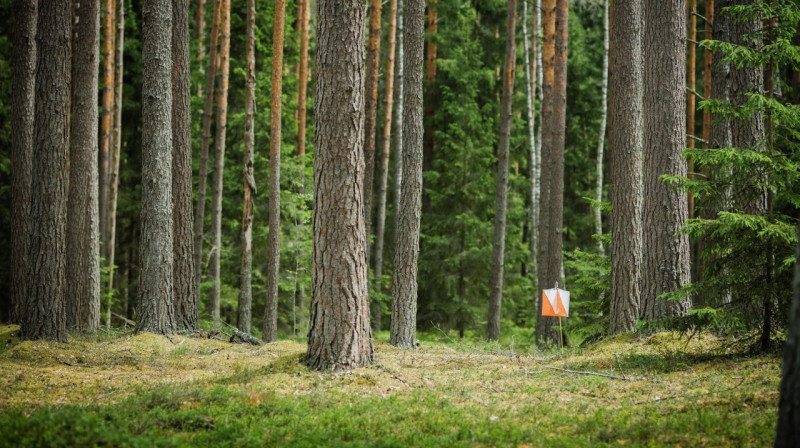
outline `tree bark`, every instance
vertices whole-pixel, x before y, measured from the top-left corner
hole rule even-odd
[[[83,332],[93,332],[98,329],[100,321],[100,260],[99,243],[97,237],[99,229],[98,204],[98,133],[97,127],[98,105],[97,96],[99,57],[99,0],[84,0],[76,4],[74,24],[75,50],[72,71],[73,88],[71,105],[69,167],[69,184],[67,218],[67,259],[66,312],[68,329]]]
[[[241,238],[242,249],[241,254],[241,274],[237,326],[240,331],[249,335],[251,331],[252,305],[252,235],[253,213],[253,197],[256,191],[256,187],[254,175],[254,146],[255,136],[254,127],[255,93],[256,82],[255,73],[255,0],[247,0],[246,9],[246,68],[245,91],[245,147],[243,169],[243,189],[244,193]]]
[[[27,298],[21,316],[20,339],[45,339],[66,342],[65,283],[66,259],[66,234],[68,171],[69,108],[71,84],[70,64],[71,60],[71,14],[69,2],[54,0],[40,0],[38,4],[38,18],[36,63],[34,141],[32,163],[30,242],[29,253],[31,265],[27,277]]]
[[[787,448],[794,447],[800,439],[800,262],[796,262],[793,287],[794,291],[789,317],[790,325],[787,339],[784,345],[784,357],[782,378],[780,388],[780,395],[779,410],[775,448]],[[797,244],[796,259],[800,261],[800,243]]]
[[[172,175],[173,237],[173,282],[175,317],[178,329],[192,331],[197,329],[198,321],[198,294],[196,289],[193,254],[192,165],[190,59],[189,52],[190,46],[189,15],[188,2],[184,0],[171,0],[173,9],[172,50],[173,59],[172,80],[172,144],[173,171]]]
[[[434,116],[436,108],[436,74],[437,70],[436,61],[438,53],[438,44],[436,36],[438,32],[438,0],[428,0],[427,17],[427,41],[425,59],[425,90],[424,105],[425,109],[424,122],[425,128],[423,146],[423,172],[432,171],[435,154]],[[424,213],[428,213],[430,209],[430,198],[425,191],[423,178],[422,208]]]
[[[300,159],[301,166],[305,166],[304,162],[306,151],[307,96],[308,82],[308,63],[309,41],[310,11],[310,0],[299,0],[298,4],[301,9],[299,12],[300,30],[300,60],[298,74],[299,81],[298,98],[298,155]]]
[[[174,333],[177,327],[173,296],[173,269],[172,134],[172,84],[171,80],[173,64],[172,43],[172,0],[144,0],[142,7],[142,115],[142,200],[140,244],[139,300],[137,309],[136,330],[168,335]]]
[[[11,163],[11,289],[12,300],[11,321],[18,324],[21,320],[27,299],[28,270],[31,260],[30,248],[32,160],[34,149],[34,104],[36,73],[36,50],[37,0],[19,0],[12,2],[13,26],[14,37],[12,49],[11,130],[12,134]]]
[[[540,208],[538,286],[537,297],[541,297],[541,289],[554,287],[561,280],[562,252],[564,166],[564,158],[567,58],[568,9],[566,0],[544,0],[544,41],[543,50],[544,74],[542,116],[542,172],[548,174],[542,178],[541,203],[548,206]],[[537,325],[537,341],[541,343],[549,342],[558,343],[560,334],[554,328],[557,318],[538,316]]]
[[[394,144],[396,150],[395,154],[393,187],[394,211],[394,241],[396,246],[397,235],[399,226],[399,215],[403,169],[403,132],[404,112],[403,108],[404,98],[404,43],[405,39],[404,26],[404,4],[405,0],[398,0],[397,39],[397,49],[396,53],[397,67],[397,88],[395,102],[397,108],[394,126],[395,131]]]
[[[115,29],[114,25],[115,19],[115,0],[105,0],[103,40],[103,78],[102,111],[100,127],[99,181],[99,206],[101,253],[107,266],[110,252],[108,245],[109,240],[108,227],[110,164],[110,153],[113,149],[113,129],[115,96],[114,91],[114,71]]]
[[[202,276],[202,261],[206,198],[210,136],[215,94],[215,87],[220,17],[223,0],[214,0],[214,9],[212,23],[208,64],[208,69],[206,74],[205,99],[204,111],[202,123],[202,139],[199,166],[198,182],[194,224],[194,258],[195,288],[199,295]]]
[[[124,0],[117,0],[116,8],[116,24],[117,30],[115,40],[115,85],[114,89],[115,93],[113,143],[112,159],[110,163],[109,186],[108,234],[109,232],[108,251],[109,257],[107,261],[109,266],[115,266],[116,234],[116,219],[118,195],[120,160],[122,141],[121,142],[123,78],[124,24],[125,24]],[[116,268],[109,271],[109,278],[108,289],[113,290]],[[106,325],[110,330],[112,300],[109,299],[106,320]]]
[[[425,27],[425,9],[424,0],[409,0],[406,5],[405,18],[405,53],[403,61],[404,69],[404,100],[403,111],[404,115],[402,149],[403,173],[395,239],[392,316],[390,331],[390,344],[401,348],[410,349],[416,348],[417,269],[421,212],[423,148],[423,67]]]
[[[537,63],[535,37],[532,37],[529,43],[528,30],[528,0],[523,0],[523,19],[522,23],[526,89],[526,99],[528,130],[529,158],[528,175],[530,182],[530,201],[529,218],[531,227],[530,238],[530,245],[532,269],[531,273],[535,272],[536,256],[536,234],[538,230],[538,209],[533,209],[538,200],[538,171],[541,163],[536,148],[535,122],[536,112],[533,100],[536,88],[536,81]],[[532,36],[538,36],[538,21],[535,14],[532,26]],[[533,43],[534,51],[534,57],[530,58],[530,43]],[[534,310],[537,310],[538,302],[534,296]]]
[[[369,321],[367,247],[364,219],[363,189],[364,165],[362,148],[364,135],[364,68],[365,46],[362,36],[367,16],[362,2],[357,0],[321,0],[318,4],[317,45],[316,60],[317,78],[315,99],[316,147],[314,166],[314,192],[312,278],[312,295],[306,364],[314,369],[347,369],[370,364],[375,360]]]
[[[690,281],[690,256],[688,235],[679,232],[688,218],[688,206],[685,194],[660,180],[661,175],[687,176],[687,166],[682,156],[686,139],[686,99],[685,95],[686,75],[686,0],[666,3],[655,0],[645,0],[645,27],[649,30],[644,39],[645,68],[644,107],[644,184],[645,194],[643,218],[644,252],[642,298],[640,317],[651,320],[685,315],[690,305],[689,299],[667,301],[658,296],[680,289]]]
[[[695,138],[694,140],[696,125],[696,99],[695,95],[696,87],[696,57],[697,27],[696,18],[697,0],[689,0],[688,11],[689,16],[687,45],[688,49],[687,61],[688,65],[687,74],[687,134],[686,146],[691,149],[695,148]],[[688,219],[694,218],[694,197],[692,193],[688,193]],[[694,179],[694,159],[688,159],[687,175],[689,179]]]
[[[644,31],[642,0],[633,0],[622,2],[612,2],[610,14],[610,25],[609,110],[610,114],[609,143],[612,212],[611,239],[611,304],[609,334],[632,331],[638,321],[641,295],[643,233],[642,228],[643,181],[642,173],[643,163],[643,120],[642,116],[644,83],[643,35]]]
[[[369,13],[369,44],[366,59],[365,99],[364,154],[365,164],[364,195],[365,228],[368,245],[371,237],[371,222],[372,198],[374,179],[374,162],[376,134],[377,130],[378,80],[380,60],[381,26],[382,0],[370,0]]]
[[[393,111],[396,39],[397,31],[397,0],[390,0],[389,23],[387,52],[384,119],[383,128],[382,154],[379,175],[379,181],[376,234],[374,246],[374,275],[376,283],[376,289],[380,289],[383,272],[384,249],[389,163],[391,155],[391,134]],[[381,316],[382,312],[380,303],[373,301],[370,307],[371,311],[372,325],[374,331],[381,331]]]
[[[198,0],[197,4],[195,21],[196,33],[196,38],[198,43],[197,54],[197,60],[199,64],[199,70],[202,75],[206,73],[204,64],[206,55],[205,40],[205,6],[206,0]],[[203,97],[203,87],[198,83],[197,90],[197,97]]]
[[[284,0],[276,0],[275,6],[273,44],[271,88],[271,95],[270,156],[269,199],[269,219],[267,279],[267,297],[263,329],[263,340],[268,343],[274,341],[277,337],[277,322],[278,290],[280,259],[280,167],[281,145],[281,116],[282,106],[281,102],[282,86],[285,4]]]
[[[215,327],[219,327],[220,319],[220,296],[221,292],[220,273],[221,244],[223,176],[226,141],[229,71],[230,47],[230,22],[231,0],[222,0],[220,19],[219,42],[220,70],[219,83],[216,93],[217,110],[216,117],[215,148],[215,161],[212,182],[212,217],[211,238],[213,245],[211,250],[210,259],[209,277],[213,283],[209,295],[209,307]]]
[[[604,39],[603,68],[601,91],[601,120],[596,157],[596,175],[595,196],[596,206],[594,207],[595,231],[596,235],[602,235],[603,231],[601,206],[603,195],[603,167],[604,147],[606,135],[607,114],[609,61],[609,0],[605,0],[604,5],[604,17],[603,21]],[[598,254],[605,255],[605,250],[602,239],[597,239]]]
[[[502,302],[506,220],[508,187],[510,131],[512,124],[512,106],[515,72],[516,50],[516,0],[508,0],[507,6],[506,43],[503,76],[503,87],[501,101],[500,131],[498,151],[497,180],[494,227],[492,267],[490,282],[490,297],[487,334],[488,340],[498,340],[500,336],[501,306]]]

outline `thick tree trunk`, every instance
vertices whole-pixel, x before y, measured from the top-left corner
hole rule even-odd
[[[373,363],[374,355],[369,321],[367,249],[363,204],[364,159],[362,153],[364,117],[364,67],[365,47],[363,37],[366,16],[362,1],[355,0],[321,0],[318,4],[319,11],[317,29],[318,43],[316,55],[317,87],[315,96],[316,148],[314,167],[314,191],[312,277],[312,296],[306,364],[315,369],[348,369]]]
[[[243,164],[243,211],[241,231],[241,272],[237,327],[241,331],[247,334],[251,333],[252,305],[252,235],[253,213],[253,197],[256,191],[256,185],[254,175],[254,148],[255,134],[254,130],[255,94],[256,81],[255,74],[255,0],[247,0],[246,9],[246,57],[245,102],[245,148]]]
[[[196,34],[196,38],[198,43],[197,54],[197,60],[199,64],[199,70],[201,74],[205,74],[205,66],[204,64],[206,55],[205,40],[205,6],[206,0],[198,0],[197,4],[195,20]],[[203,88],[201,84],[198,84],[197,89],[197,97],[203,97]]]
[[[139,300],[136,312],[136,330],[168,335],[174,333],[177,328],[173,297],[173,239],[172,164],[172,91],[171,87],[172,65],[172,0],[144,0],[142,7],[142,73],[143,77],[142,94],[142,196],[139,287]]]
[[[374,173],[375,146],[377,127],[378,81],[380,58],[382,0],[370,0],[369,13],[369,45],[367,50],[366,63],[365,96],[364,156],[365,162],[364,197],[365,226],[368,245],[371,237],[371,222],[372,200]]]
[[[215,84],[216,74],[220,17],[223,0],[214,0],[214,9],[212,21],[208,67],[206,76],[204,112],[202,123],[202,139],[199,166],[197,197],[194,222],[194,258],[195,288],[199,295],[202,276],[202,261],[205,214],[209,151],[211,127],[215,94]]]
[[[610,27],[609,110],[610,114],[609,143],[612,212],[611,233],[612,240],[611,247],[611,304],[609,334],[632,331],[638,320],[641,292],[643,235],[642,230],[643,181],[643,149],[642,120],[644,80],[643,38],[644,30],[642,0],[632,0],[624,2],[612,2],[610,14]]]
[[[604,17],[603,21],[604,39],[603,68],[601,91],[601,119],[596,156],[596,174],[595,197],[596,205],[593,210],[595,221],[595,233],[600,236],[603,232],[601,205],[603,194],[603,167],[604,147],[606,135],[608,90],[609,40],[609,0],[605,0],[604,5]],[[597,239],[598,253],[604,256],[605,250],[602,239]]]
[[[507,6],[506,43],[503,74],[503,87],[501,101],[500,127],[498,153],[497,184],[494,225],[492,268],[490,282],[490,296],[487,334],[488,340],[498,340],[500,335],[501,308],[503,288],[503,279],[505,248],[505,239],[508,187],[510,131],[512,124],[512,106],[515,72],[516,50],[516,0],[508,0]]]
[[[374,246],[374,275],[376,283],[376,289],[380,289],[383,270],[385,230],[389,164],[391,153],[391,134],[393,111],[396,39],[397,29],[397,0],[390,0],[386,74],[382,155],[379,176],[379,181],[376,234]],[[373,301],[371,307],[372,326],[374,331],[381,331],[381,304]]]
[[[686,77],[686,1],[668,2],[645,0],[645,27],[649,30],[644,39],[645,68],[644,107],[644,185],[645,195],[643,217],[644,253],[642,291],[640,318],[655,319],[685,315],[690,305],[690,300],[666,300],[658,297],[662,294],[678,290],[690,282],[690,256],[688,235],[679,232],[688,218],[688,206],[685,194],[660,180],[661,175],[687,176],[687,166],[682,157],[686,139],[686,99],[685,95]]]
[[[192,331],[197,329],[198,321],[198,296],[195,280],[193,253],[192,167],[190,65],[190,39],[188,2],[184,0],[171,0],[173,9],[172,50],[173,59],[172,82],[172,156],[173,160],[172,185],[173,220],[173,255],[174,259],[173,282],[175,316],[178,329]]]
[[[67,216],[67,259],[66,312],[68,329],[83,332],[93,332],[98,329],[100,321],[100,249],[97,237],[99,229],[98,204],[98,167],[97,163],[98,145],[97,118],[98,112],[99,22],[99,0],[85,0],[76,4],[74,24],[75,50],[72,71],[73,88],[71,105],[69,167],[69,186]]]
[[[284,26],[285,18],[285,0],[276,0],[274,18],[273,49],[271,87],[271,95],[270,156],[269,199],[269,228],[267,253],[267,295],[263,328],[263,340],[268,343],[274,341],[277,337],[277,324],[278,290],[280,259],[280,167],[281,145],[281,106],[283,59]]]
[[[423,67],[425,27],[425,9],[424,0],[409,0],[406,5],[405,18],[405,56],[402,62],[404,66],[404,113],[402,153],[403,173],[395,239],[392,315],[390,330],[390,343],[401,348],[412,349],[416,347],[417,270],[421,213],[423,147]]]
[[[795,447],[800,439],[800,262],[796,262],[793,288],[794,293],[789,316],[790,322],[790,327],[784,349],[783,373],[780,388],[780,398],[775,448],[786,448]],[[796,252],[796,259],[800,261],[800,242]]]
[[[566,97],[568,9],[566,0],[544,0],[544,44],[543,49],[544,73],[542,119],[542,172],[548,174],[542,178],[541,203],[548,206],[540,208],[538,286],[537,297],[541,297],[541,289],[554,287],[561,280],[563,211],[565,122]],[[559,343],[559,333],[554,329],[557,318],[538,316],[537,325],[537,341]]]
[[[423,146],[423,172],[432,171],[435,155],[434,117],[436,108],[436,74],[437,70],[436,61],[438,53],[438,45],[436,35],[438,31],[438,0],[428,0],[427,15],[427,40],[425,60],[424,108],[425,106],[424,124],[425,128]],[[425,191],[424,178],[422,202],[423,212],[427,214],[430,210],[430,198]]]
[[[65,283],[66,259],[66,235],[69,135],[69,108],[71,84],[70,64],[71,58],[71,14],[69,2],[54,0],[38,0],[38,28],[36,36],[37,52],[37,67],[35,85],[35,109],[34,140],[32,164],[30,240],[29,254],[31,263],[27,278],[27,297],[21,315],[20,338],[25,339],[48,339],[66,343]]]
[[[21,321],[23,310],[27,300],[28,268],[31,260],[30,247],[30,231],[32,159],[34,148],[34,104],[36,73],[36,52],[37,0],[19,0],[12,2],[13,25],[14,31],[12,50],[11,128],[12,136],[11,159],[11,304],[11,321],[17,323]]]
[[[210,257],[209,277],[213,283],[209,294],[208,309],[210,310],[214,326],[218,328],[220,321],[220,296],[221,292],[220,273],[222,213],[222,202],[224,163],[226,144],[227,114],[229,74],[230,40],[230,24],[231,0],[222,0],[220,19],[219,41],[220,69],[219,83],[216,93],[217,112],[216,117],[215,148],[215,161],[212,182],[212,222],[211,233],[212,247]]]
[[[114,72],[115,32],[115,0],[105,0],[103,32],[103,78],[102,111],[100,127],[99,181],[99,206],[101,253],[108,266],[109,254],[108,214],[111,153],[113,149],[113,137],[114,103],[115,99],[114,88],[115,77]]]
[[[116,25],[117,29],[115,41],[115,65],[114,69],[115,77],[115,97],[112,159],[110,163],[109,190],[108,230],[109,234],[108,249],[108,266],[115,266],[116,236],[116,219],[118,195],[120,160],[122,141],[121,142],[123,78],[124,27],[125,21],[124,0],[117,0],[116,9]],[[109,299],[107,303],[106,327],[110,329],[112,300]],[[111,269],[109,273],[108,289],[113,290],[116,269]]]

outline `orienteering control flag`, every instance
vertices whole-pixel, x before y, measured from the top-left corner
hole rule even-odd
[[[542,295],[542,316],[564,317],[568,317],[569,311],[570,294],[569,291],[554,288],[552,289],[544,289]]]

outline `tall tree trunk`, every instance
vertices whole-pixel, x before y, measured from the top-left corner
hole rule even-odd
[[[117,0],[116,9],[116,24],[117,30],[115,40],[115,66],[114,70],[115,76],[115,97],[112,162],[110,163],[109,198],[108,223],[109,237],[109,257],[107,261],[109,266],[115,266],[116,236],[116,219],[118,196],[119,177],[122,128],[123,68],[124,32],[125,17],[124,6],[124,0]],[[106,320],[106,327],[110,329],[112,300],[109,299]],[[110,290],[114,290],[115,269],[110,270],[108,288]]]
[[[533,208],[538,199],[538,172],[540,163],[539,156],[536,150],[535,122],[536,112],[533,100],[536,88],[537,57],[535,52],[533,58],[530,57],[530,43],[532,43],[536,53],[536,46],[535,37],[529,43],[528,30],[528,0],[523,0],[523,19],[522,23],[526,89],[526,99],[528,130],[529,156],[528,172],[530,181],[530,200],[529,219],[531,227],[530,238],[530,245],[532,269],[532,273],[535,272],[536,256],[536,236],[538,228],[538,211]],[[531,31],[532,36],[538,36],[538,22],[534,13],[534,19]],[[537,310],[538,301],[533,298],[534,310]]]
[[[567,0],[544,0],[544,44],[543,48],[544,74],[542,116],[542,172],[548,175],[542,179],[541,203],[548,206],[540,208],[538,286],[537,297],[541,297],[541,289],[554,287],[561,279],[562,253],[563,203],[564,175],[564,149],[565,129],[568,13]],[[552,317],[537,316],[537,341],[557,343],[559,337],[554,328],[556,319]]]
[[[20,338],[25,339],[48,339],[66,343],[65,283],[66,259],[66,235],[69,135],[69,108],[71,85],[70,63],[71,59],[71,14],[69,2],[54,0],[38,0],[38,18],[36,63],[34,141],[32,163],[30,242],[29,253],[31,265],[27,277],[27,298],[21,314]]]
[[[284,25],[285,21],[285,0],[276,0],[274,21],[271,93],[270,158],[269,197],[269,219],[267,279],[267,296],[263,328],[263,338],[265,342],[274,341],[277,337],[277,324],[278,290],[280,259],[280,167],[281,145],[281,116],[282,106],[281,102],[282,86],[283,58]]]
[[[306,174],[305,156],[306,137],[308,72],[309,74],[308,61],[310,14],[310,0],[300,0],[298,6],[302,9],[299,13],[300,43],[300,60],[298,72],[299,81],[298,104],[298,157],[300,164],[302,177],[299,190],[301,194],[305,194]],[[305,283],[301,281],[295,293],[294,302],[295,309],[302,309],[305,295]],[[304,263],[305,255],[299,244],[295,253],[297,267]],[[297,225],[298,232],[306,225],[300,220]],[[294,331],[296,335],[297,322],[295,318]]]
[[[688,218],[688,205],[685,195],[660,180],[661,175],[687,176],[687,166],[682,156],[686,140],[686,99],[685,95],[686,77],[686,0],[666,3],[656,0],[645,0],[645,27],[649,30],[644,39],[645,68],[644,107],[644,187],[645,191],[643,228],[644,246],[641,316],[644,320],[686,315],[690,304],[690,300],[665,300],[659,295],[680,289],[690,281],[690,256],[688,235],[679,232]]]
[[[712,88],[713,54],[711,50],[707,48],[704,51],[704,100],[710,100],[712,97]],[[701,236],[695,244],[693,270],[693,274],[692,278],[694,282],[698,282],[702,281],[705,261],[700,255],[704,249],[705,238]],[[714,6],[714,0],[706,0],[704,14],[705,21],[704,34],[704,39],[711,40],[713,36]],[[702,120],[702,130],[703,148],[708,149],[713,148],[711,137],[711,111],[704,108]],[[702,218],[709,218],[708,201],[698,200],[696,213]],[[701,294],[698,294],[693,297],[695,306],[703,305],[704,299]],[[701,168],[703,178],[711,181],[711,173],[706,166]]]
[[[99,181],[99,208],[101,253],[108,265],[110,251],[109,246],[108,222],[110,167],[110,153],[113,149],[114,99],[115,101],[114,86],[115,77],[114,72],[115,30],[114,24],[115,20],[115,0],[105,0],[104,22],[103,29],[103,78],[102,111],[100,127]]]
[[[12,304],[11,321],[17,323],[21,321],[27,298],[28,269],[31,261],[30,246],[31,183],[34,146],[34,104],[36,73],[36,54],[37,0],[19,0],[12,2],[13,25],[14,31],[12,50],[11,128],[12,136],[11,159],[11,298]]]
[[[208,69],[206,74],[205,99],[204,111],[202,123],[202,139],[199,166],[197,196],[194,223],[194,259],[195,287],[199,295],[202,276],[202,262],[205,215],[209,149],[212,118],[215,94],[215,87],[220,17],[223,0],[214,0],[214,9],[212,23],[208,64]]]
[[[255,134],[254,130],[255,92],[256,83],[255,72],[255,0],[247,0],[246,9],[246,71],[245,94],[245,148],[243,164],[243,189],[244,193],[241,238],[242,249],[241,256],[241,274],[237,326],[240,331],[249,334],[251,330],[252,308],[252,240],[253,208],[253,197],[256,191],[256,185],[254,175],[254,144]]]
[[[380,60],[381,26],[382,0],[370,0],[369,13],[369,45],[367,50],[366,63],[365,96],[364,156],[365,162],[364,197],[365,226],[368,245],[371,237],[371,224],[372,198],[374,179],[374,162],[376,134],[377,130],[378,80]]]
[[[438,46],[436,34],[438,33],[438,0],[428,0],[427,17],[427,41],[425,59],[425,91],[424,105],[425,109],[424,122],[425,129],[423,147],[423,172],[432,171],[435,154],[434,115],[436,108],[436,61],[438,53]],[[430,212],[430,198],[425,191],[423,183],[422,205],[424,214]]]
[[[506,44],[503,75],[503,87],[501,101],[500,132],[499,136],[496,201],[495,208],[493,247],[492,269],[490,283],[490,297],[487,334],[488,340],[498,340],[500,335],[501,305],[502,301],[505,246],[505,239],[508,186],[510,132],[512,124],[512,106],[515,72],[516,50],[516,0],[508,0],[507,7]]]
[[[312,280],[312,298],[306,364],[315,369],[348,369],[372,363],[375,359],[369,322],[367,246],[364,220],[363,197],[364,164],[362,148],[364,135],[364,67],[365,47],[363,37],[366,16],[362,1],[355,0],[319,0],[317,29],[318,43],[316,55],[317,87],[315,96],[316,148],[314,167],[314,190]]]
[[[605,0],[604,5],[604,17],[603,21],[604,39],[603,68],[601,91],[601,119],[596,156],[596,175],[595,196],[596,206],[594,207],[595,229],[595,233],[599,235],[603,234],[601,205],[603,194],[603,168],[604,146],[606,135],[608,90],[609,60],[609,0]],[[602,239],[597,239],[598,253],[604,256],[605,250]]]
[[[205,74],[206,70],[204,64],[206,55],[205,42],[205,6],[206,0],[198,0],[197,4],[195,21],[196,33],[196,38],[198,43],[197,54],[197,60],[199,64],[199,70],[201,74]],[[197,89],[197,97],[203,97],[203,88],[201,84],[198,84]]]
[[[800,439],[800,262],[796,262],[793,286],[794,293],[789,315],[790,325],[786,342],[784,346],[784,357],[782,378],[780,388],[780,395],[779,410],[775,448],[786,448],[795,447]],[[800,261],[800,243],[797,244],[796,259]]]
[[[172,185],[173,220],[173,254],[174,260],[173,277],[174,304],[176,321],[178,329],[192,331],[197,329],[198,321],[198,294],[196,288],[193,255],[192,167],[190,58],[189,53],[190,46],[189,13],[187,0],[171,0],[173,9],[172,50],[173,59],[172,80],[172,154],[173,162]]]
[[[533,308],[538,315],[539,306],[538,285],[538,253],[540,224],[539,219],[539,213],[541,194],[541,169],[542,165],[541,152],[541,145],[542,127],[540,122],[536,137],[532,140],[530,176],[531,180],[531,201],[530,210],[531,232],[530,242],[531,258],[531,277],[534,284]],[[535,0],[531,37],[531,44],[533,52],[531,79],[529,83],[532,91],[536,96],[541,109],[542,105],[543,77],[542,52],[542,39],[541,0]]]
[[[382,154],[380,169],[378,197],[376,234],[374,246],[374,275],[376,283],[376,289],[380,289],[383,266],[387,195],[389,164],[391,153],[391,133],[393,112],[395,60],[397,25],[397,0],[390,0],[388,40],[387,53],[385,95]],[[373,301],[370,308],[373,330],[380,331],[382,310],[381,304]]]
[[[172,158],[172,95],[171,80],[173,63],[172,42],[172,0],[144,0],[142,7],[142,115],[142,195],[139,288],[139,297],[136,322],[136,330],[168,335],[174,333],[177,327],[173,296],[173,245]]]
[[[687,47],[688,47],[687,92],[687,137],[686,146],[691,149],[695,148],[695,142],[696,134],[695,130],[696,104],[696,55],[697,29],[696,18],[697,0],[689,0],[688,11],[689,17]],[[688,219],[694,218],[694,197],[692,193],[688,193]],[[690,179],[694,179],[694,160],[689,158],[688,163],[687,174]]]
[[[424,0],[409,0],[406,5],[405,18],[405,29],[407,33],[405,37],[404,74],[404,99],[403,112],[406,116],[403,124],[402,157],[403,173],[395,239],[392,316],[390,331],[390,343],[401,348],[412,349],[416,347],[417,272],[421,210],[423,149],[423,67],[425,27],[425,9]]]
[[[397,68],[397,88],[395,102],[398,111],[394,114],[395,120],[394,126],[395,132],[394,142],[395,150],[394,177],[393,191],[394,207],[394,241],[396,246],[397,235],[399,227],[399,216],[402,178],[403,174],[403,151],[404,95],[404,43],[405,39],[404,26],[404,13],[405,9],[404,4],[405,0],[398,0],[397,39],[397,45],[396,60],[398,61]]]
[[[100,321],[100,256],[97,235],[99,230],[98,209],[98,168],[97,164],[98,144],[97,119],[98,113],[97,95],[99,58],[99,0],[85,0],[76,4],[73,34],[75,38],[74,62],[72,66],[72,77],[73,83],[71,105],[69,167],[69,185],[67,215],[66,315],[68,329],[84,332],[93,332],[98,329]]]
[[[633,0],[622,2],[612,2],[610,13],[610,38],[609,97],[610,103],[609,150],[610,160],[612,217],[611,228],[611,287],[610,334],[632,331],[638,320],[641,293],[643,233],[642,228],[643,180],[642,174],[643,154],[642,115],[643,107],[644,75],[643,42],[644,29],[642,0]]]
[[[216,117],[215,148],[215,160],[212,184],[212,220],[211,237],[213,245],[211,250],[210,259],[209,276],[213,283],[209,296],[209,307],[215,327],[219,327],[220,315],[220,302],[221,286],[220,273],[222,213],[222,202],[224,163],[226,144],[227,114],[229,74],[230,40],[230,22],[231,0],[222,0],[220,19],[219,42],[220,70],[219,83],[216,93],[217,112]]]

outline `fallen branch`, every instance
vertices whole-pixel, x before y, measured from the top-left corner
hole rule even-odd
[[[622,377],[613,375],[596,372],[584,371],[579,371],[564,369],[552,366],[543,366],[543,368],[548,369],[555,370],[567,373],[587,375],[597,376],[626,381],[632,381],[633,378]]]
[[[234,327],[232,336],[230,338],[230,342],[233,343],[238,339],[245,343],[248,343],[252,345],[259,346],[263,345],[263,341],[247,333],[245,333],[235,328]]]
[[[134,321],[130,320],[123,316],[116,313],[112,312],[112,316],[113,316],[123,321],[127,324],[135,327],[136,325],[136,323]]]

